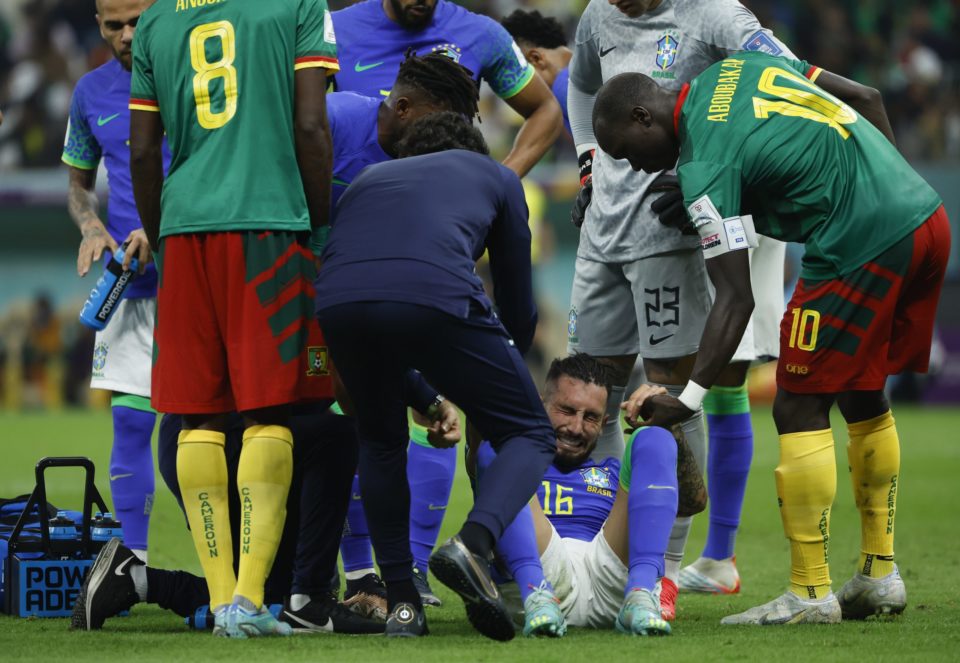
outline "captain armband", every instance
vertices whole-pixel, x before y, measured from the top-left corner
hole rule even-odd
[[[703,196],[688,207],[692,224],[695,226],[700,237],[705,260],[733,251],[758,247],[758,242],[752,217],[748,215],[722,218],[707,196]]]

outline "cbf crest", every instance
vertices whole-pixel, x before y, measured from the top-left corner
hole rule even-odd
[[[455,62],[459,63],[462,56],[462,49],[454,43],[444,43],[433,47],[431,50],[432,53],[438,53],[447,56]]]
[[[657,42],[657,52],[655,60],[656,68],[653,73],[653,78],[674,78],[673,72],[666,71],[675,63],[680,43],[678,35],[672,32],[665,32]]]
[[[325,346],[308,346],[307,351],[308,368],[306,374],[311,377],[320,376],[326,376],[330,374],[329,369],[329,361],[328,348]]]
[[[586,485],[602,489],[609,489],[611,485],[609,470],[605,468],[593,467],[580,470],[581,477]]]
[[[102,378],[108,352],[108,345],[102,342],[96,344],[93,355],[92,368],[92,373],[93,377]]]
[[[578,313],[576,308],[571,308],[568,315],[568,323],[567,328],[568,336],[568,340],[572,342],[577,342],[578,340],[577,334],[578,324]]]

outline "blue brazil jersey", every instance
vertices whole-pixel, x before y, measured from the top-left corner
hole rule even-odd
[[[94,170],[98,168],[101,158],[105,160],[109,189],[106,223],[107,230],[115,241],[122,243],[131,231],[142,227],[133,196],[129,159],[130,112],[129,108],[131,73],[125,70],[118,60],[114,59],[83,76],[74,90],[62,159],[68,165],[79,169]],[[132,280],[124,294],[125,298],[153,297],[156,293],[157,277],[155,266],[151,263],[144,274]],[[170,153],[164,140],[163,151],[165,172],[170,162]]]
[[[564,68],[558,74],[551,88],[554,95],[560,104],[562,111],[564,125],[568,133],[572,136],[572,131],[569,118],[567,104],[567,95],[569,79],[569,68]]]
[[[409,30],[390,20],[384,12],[381,0],[365,0],[332,14],[337,35],[340,70],[335,77],[337,90],[351,91],[374,97],[386,96],[392,87],[407,49],[412,48],[420,57],[436,51],[444,53],[471,71],[478,83],[484,79],[499,97],[507,99],[521,91],[532,79],[534,72],[508,32],[497,22],[486,16],[475,14],[447,0],[438,0],[434,14],[429,24],[421,30]]]
[[[598,462],[590,460],[565,474],[552,463],[545,473],[538,492],[538,498],[546,516],[554,526],[561,537],[590,541],[595,537],[608,517],[614,503],[620,480],[621,460],[611,457]]]
[[[363,96],[349,92],[336,92],[327,95],[327,111],[333,146],[333,174],[331,203],[335,206],[349,185],[365,166],[393,159],[382,148],[378,141],[378,115],[381,99]]]

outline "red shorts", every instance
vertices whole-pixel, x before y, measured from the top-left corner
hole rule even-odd
[[[313,278],[315,271],[312,253],[297,241],[297,233],[282,231],[184,234],[163,238],[158,263],[161,273],[158,291],[152,381],[152,406],[159,411],[183,414],[200,414],[250,410],[296,402],[333,397],[327,349],[313,313]]]
[[[942,205],[920,227],[876,258],[841,278],[819,281],[800,280],[781,323],[780,332],[780,356],[777,368],[777,385],[787,391],[801,393],[835,393],[857,390],[881,390],[887,376],[904,371],[926,372],[928,366],[935,315],[950,251],[950,226]]]

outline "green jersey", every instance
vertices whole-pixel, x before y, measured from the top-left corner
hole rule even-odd
[[[134,41],[130,109],[160,112],[173,158],[162,191],[161,236],[184,233],[241,230],[309,230],[310,222],[295,152],[294,133],[294,70],[309,67],[338,69],[333,24],[324,0],[159,0],[142,14]]]
[[[708,67],[681,93],[675,115],[681,146],[678,173],[686,205],[706,251],[723,243],[745,242],[744,229],[734,218],[751,214],[757,232],[781,240],[805,243],[802,277],[813,280],[836,278],[870,261],[921,225],[942,204],[938,195],[907,163],[883,134],[848,106],[812,83],[822,71],[803,62],[746,51]]]

